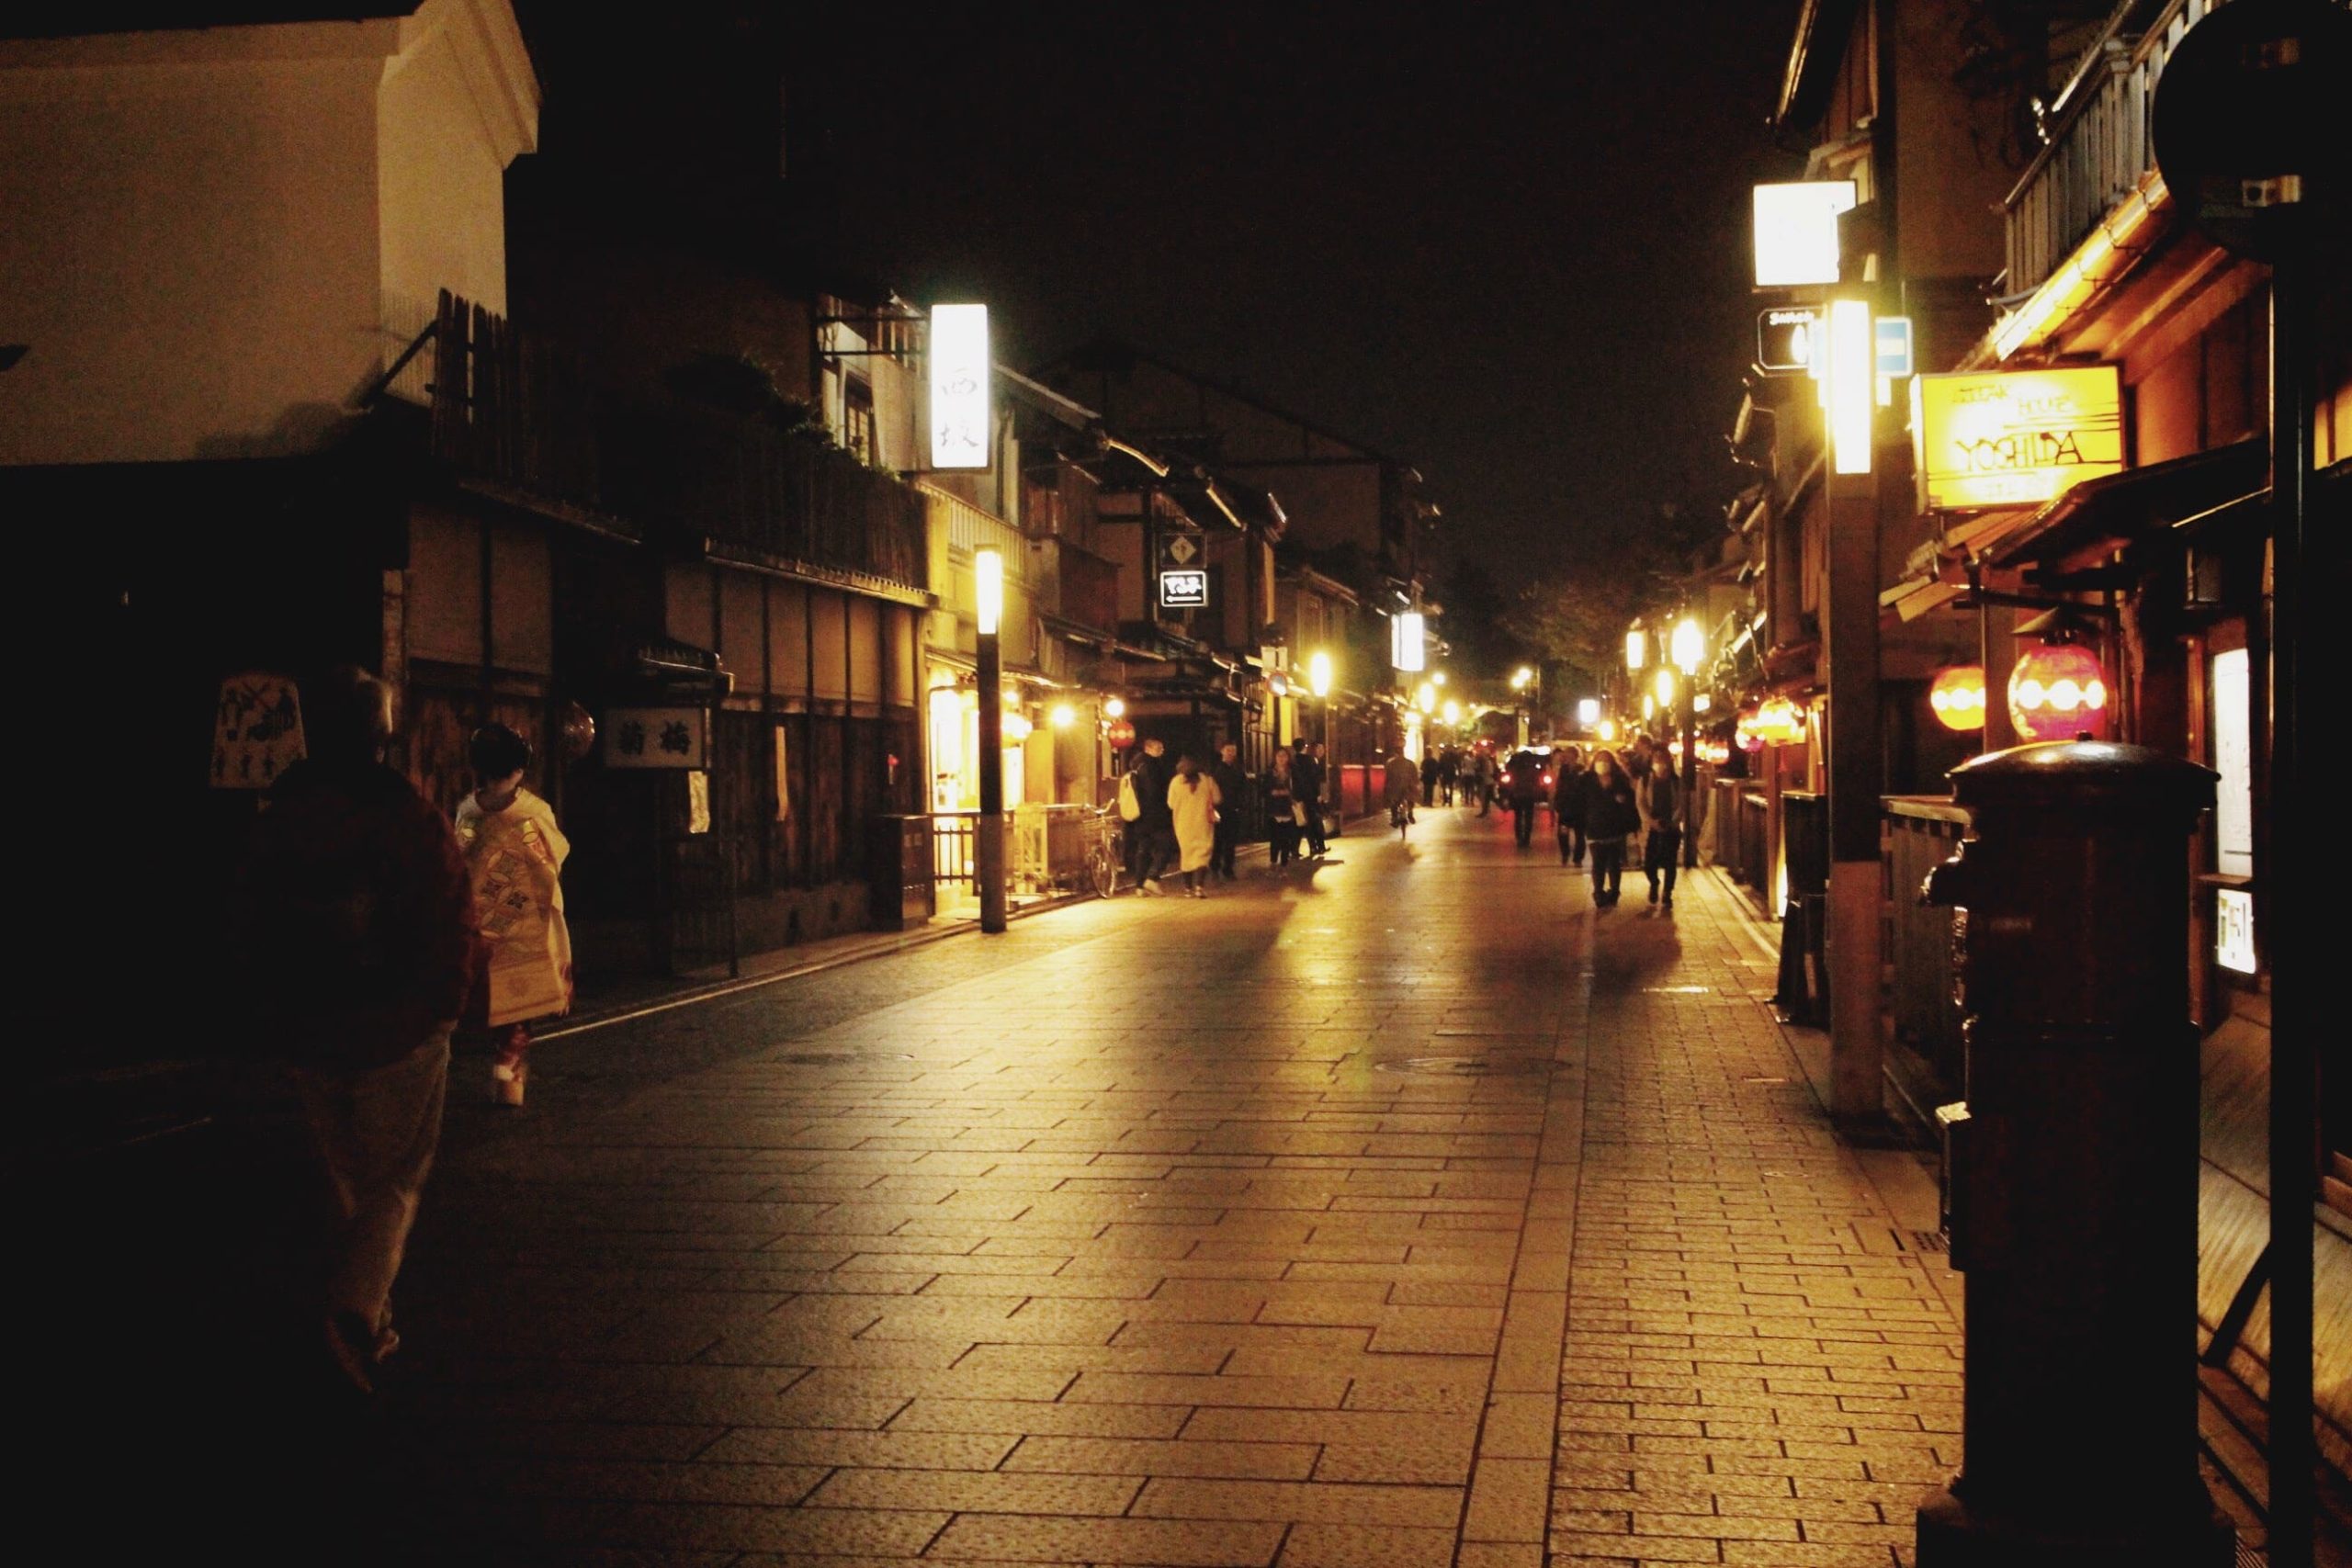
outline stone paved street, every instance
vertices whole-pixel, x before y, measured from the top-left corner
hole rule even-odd
[[[1693,878],[1673,919],[1591,907],[1584,876],[1512,847],[1508,820],[1437,810],[1403,844],[1370,832],[1335,840],[1331,863],[1277,881],[1258,866],[1213,899],[1102,903],[550,1044],[524,1114],[458,1113],[403,1288],[406,1373],[391,1437],[411,1489],[389,1527],[417,1560],[775,1564],[888,1562],[1532,1568],[1541,1563],[1892,1564],[1907,1559],[1911,1506],[1957,1459],[1959,1346],[1953,1280],[1911,1235],[1932,1221],[1932,1188],[1910,1154],[1855,1154],[1833,1138],[1794,1050],[1760,1004],[1772,972],[1711,877]]]

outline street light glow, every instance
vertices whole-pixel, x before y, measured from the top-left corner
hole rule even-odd
[[[1461,705],[1456,700],[1447,699],[1442,705],[1442,718],[1449,727],[1455,727],[1460,724],[1462,716]]]
[[[1677,682],[1675,671],[1670,667],[1661,665],[1657,671],[1652,686],[1660,707],[1671,707],[1676,700]]]
[[[1831,300],[1825,363],[1825,386],[1835,473],[1842,475],[1868,475],[1871,469],[1872,427],[1876,404],[1875,350],[1871,306],[1862,299],[1840,299]]]
[[[1647,641],[1644,630],[1637,626],[1628,630],[1625,638],[1625,662],[1629,671],[1637,672],[1647,664]]]
[[[1436,688],[1432,682],[1424,680],[1418,687],[1415,697],[1415,705],[1425,715],[1431,713],[1436,705]]]
[[[1839,282],[1841,263],[1838,217],[1857,205],[1858,190],[1856,181],[1780,182],[1753,187],[1755,281],[1758,288],[1834,285]]]
[[[1050,716],[1053,727],[1058,729],[1067,729],[1074,724],[1076,719],[1076,710],[1070,704],[1061,703],[1054,705]]]
[[[1123,716],[1126,710],[1126,705],[1122,698],[1114,695],[1107,698],[1102,705],[1102,710],[1106,716],[1114,719]]]
[[[1671,640],[1671,656],[1674,663],[1687,676],[1695,675],[1705,652],[1705,637],[1694,617],[1685,616],[1674,628]]]
[[[984,636],[994,636],[1000,632],[1003,601],[1003,565],[1001,552],[992,548],[982,548],[974,553],[976,620],[978,631]]]
[[[1581,728],[1590,728],[1600,721],[1600,705],[1597,698],[1583,698],[1578,701],[1577,708],[1577,722]]]
[[[1333,663],[1329,652],[1317,650],[1311,655],[1308,663],[1308,681],[1310,692],[1317,698],[1329,697],[1333,682]]]

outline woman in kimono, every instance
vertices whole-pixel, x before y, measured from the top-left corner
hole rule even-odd
[[[513,729],[494,722],[473,734],[469,756],[478,786],[457,808],[456,828],[471,872],[484,960],[481,983],[496,1053],[492,1074],[493,1098],[509,1107],[524,1104],[530,1021],[569,1011],[572,994],[572,959],[560,875],[570,848],[548,804],[521,783],[532,761],[531,747]]]

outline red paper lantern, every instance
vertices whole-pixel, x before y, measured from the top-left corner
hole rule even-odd
[[[2104,732],[2109,694],[2100,660],[2092,649],[2078,643],[2058,642],[2030,647],[2020,652],[2007,688],[2011,720],[2019,739],[2040,741],[2071,739],[2086,733],[2096,739]]]
[[[1984,671],[1979,665],[1950,668],[1939,673],[1930,688],[1929,700],[1937,719],[1948,728],[1960,731],[1981,730],[1984,725],[1985,697]]]

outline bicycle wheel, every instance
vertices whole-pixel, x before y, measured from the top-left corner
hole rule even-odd
[[[1116,866],[1108,852],[1098,847],[1090,853],[1087,870],[1090,884],[1098,897],[1110,897],[1115,886]]]

